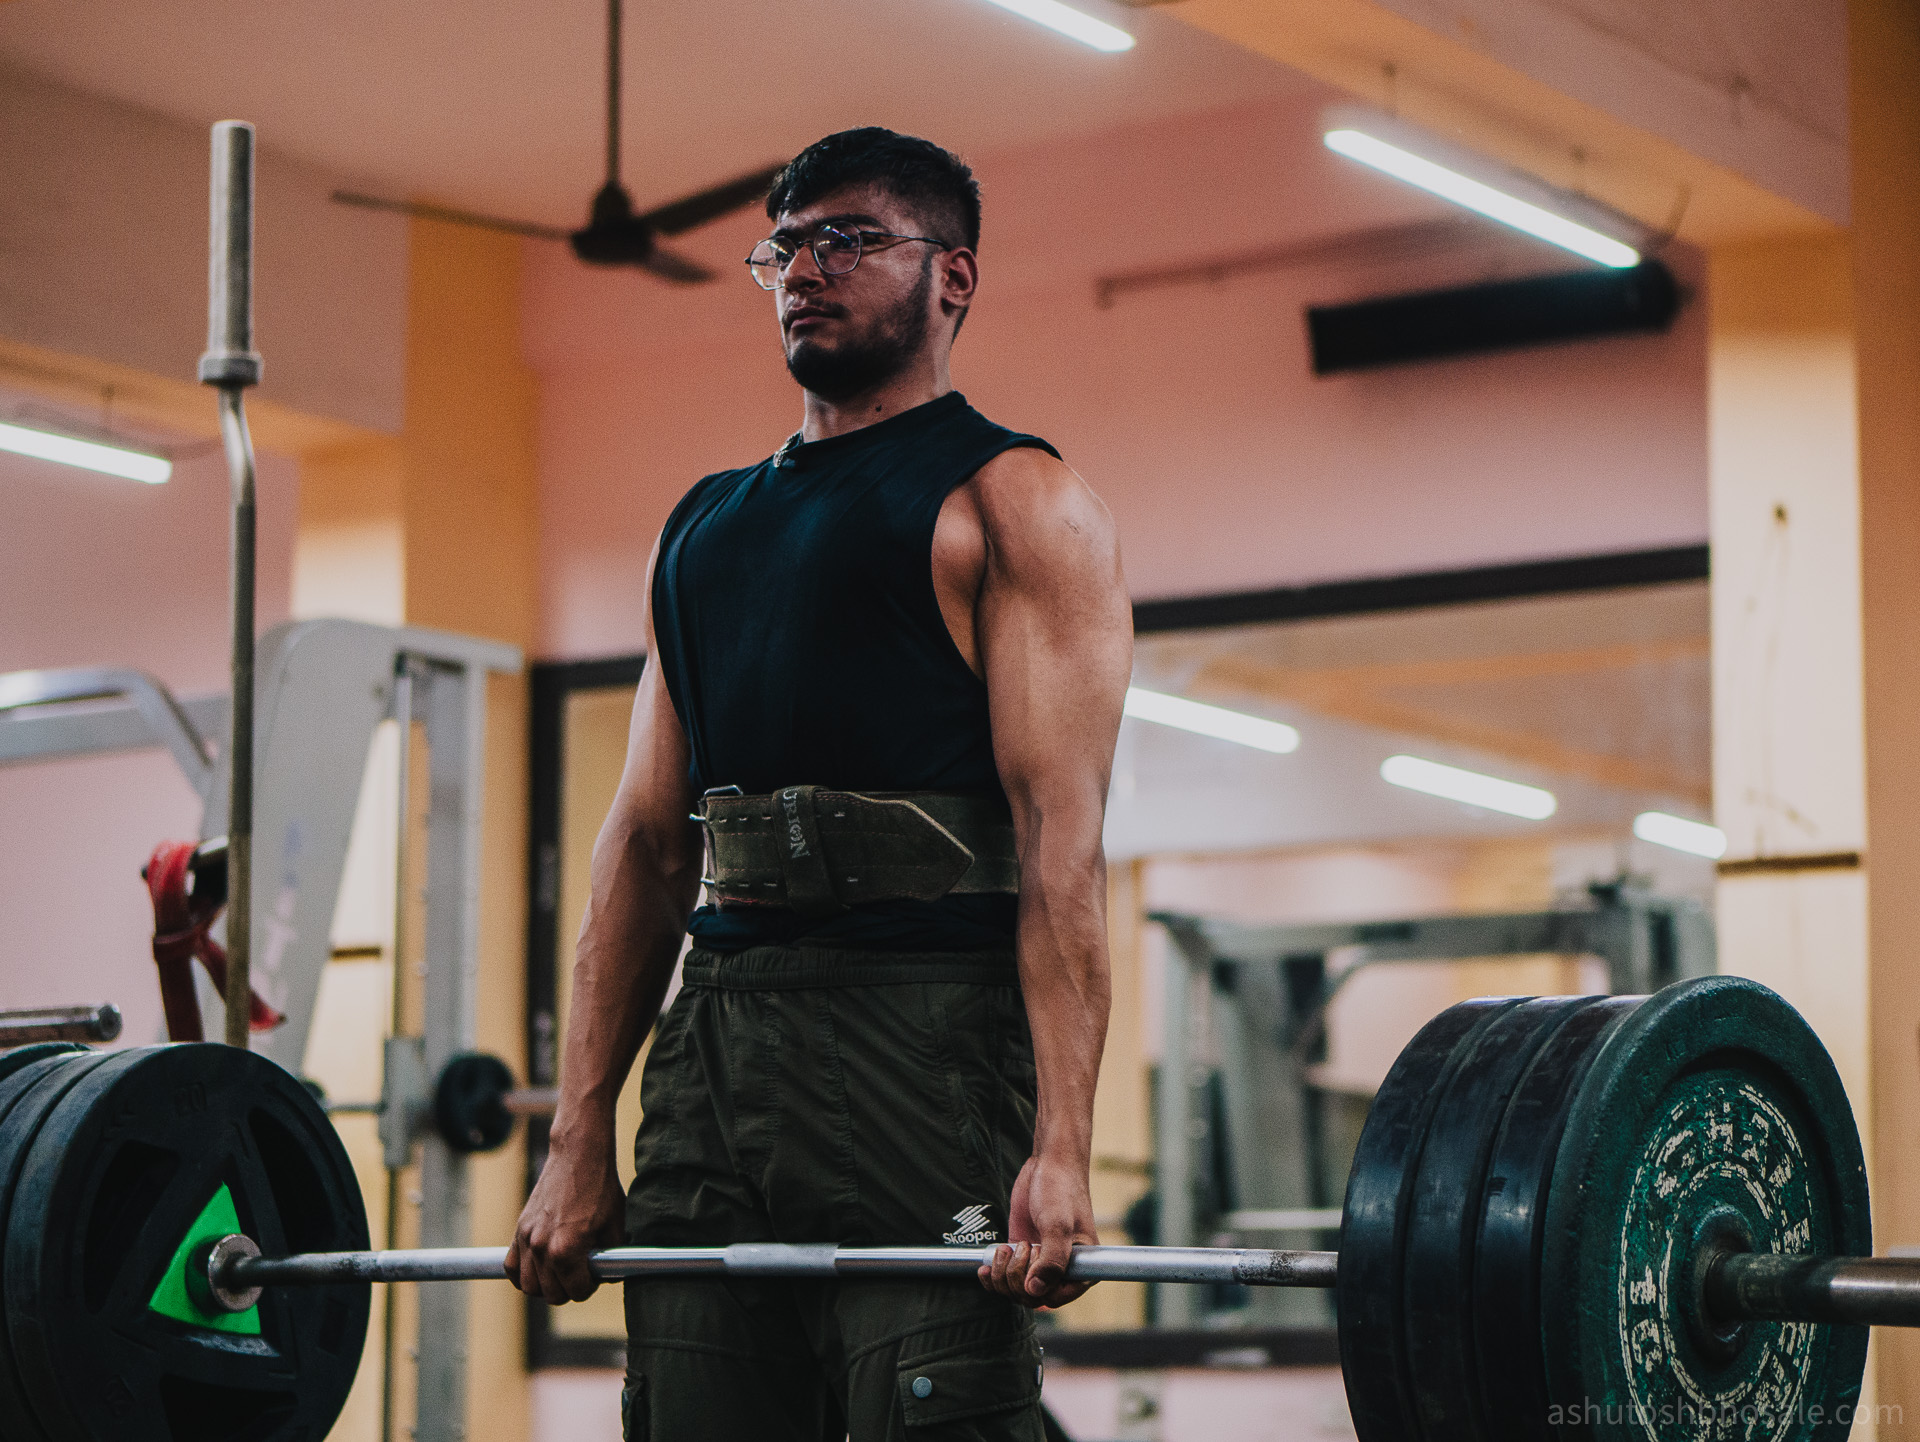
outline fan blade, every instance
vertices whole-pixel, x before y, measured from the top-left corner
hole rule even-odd
[[[764,199],[783,166],[771,166],[653,209],[639,218],[659,234],[675,235],[702,225],[753,203]]]
[[[718,277],[708,268],[672,251],[656,246],[636,264],[661,278],[678,283],[687,284],[710,282]]]
[[[567,240],[571,233],[568,229],[523,222],[419,202],[401,201],[346,191],[335,191],[330,198],[337,203],[490,229],[545,240]]]

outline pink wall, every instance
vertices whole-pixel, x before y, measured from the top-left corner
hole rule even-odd
[[[227,476],[219,454],[205,453],[177,464],[172,481],[156,487],[0,454],[0,490],[7,522],[0,525],[0,671],[98,664],[150,671],[182,696],[227,690]],[[10,861],[0,872],[0,911],[8,936],[0,958],[0,1007],[113,1000],[127,1016],[127,1040],[152,1041],[161,1029],[159,999],[149,946],[152,916],[137,872],[156,842],[198,835],[200,804],[169,756],[158,750],[0,767],[0,837]],[[263,455],[259,485],[259,618],[262,629],[287,618],[297,489],[294,465]]]
[[[1318,144],[1317,103],[1273,102],[1178,119],[1075,141],[972,158],[985,187],[984,290],[955,354],[955,383],[992,418],[1051,438],[1114,510],[1135,596],[1161,597],[1698,542],[1706,538],[1704,325],[1697,303],[1663,336],[1633,337],[1319,380],[1309,375],[1302,306],[1563,266],[1561,255],[1490,227],[1482,244],[1397,263],[1279,270],[1128,295],[1104,311],[1094,304],[1095,277],[1447,214],[1441,206],[1329,154]],[[556,247],[529,245],[526,346],[541,381],[542,653],[573,657],[635,650],[646,553],[673,503],[702,473],[763,458],[798,421],[798,396],[781,368],[769,302],[743,278],[673,291],[643,276],[587,271]],[[765,222],[746,214],[716,227],[742,256]],[[1697,283],[1698,265],[1682,254],[1668,261]]]
[[[94,357],[179,379],[190,378],[205,336],[208,131],[7,69],[0,77],[0,194],[6,195],[7,264],[0,266],[0,336],[67,354]],[[144,668],[186,696],[226,691],[228,478],[217,447],[193,441],[169,483],[154,487],[0,454],[0,670],[91,665]],[[9,938],[0,953],[0,1006],[110,999],[127,1011],[129,1040],[151,1041],[161,1024],[149,943],[152,922],[137,870],[158,840],[198,834],[199,802],[164,752],[0,767],[0,838],[11,860],[0,872],[0,910]],[[403,416],[406,222],[330,203],[336,178],[278,155],[269,136],[257,159],[257,339],[267,361],[262,397],[369,428],[396,430]],[[262,629],[287,617],[298,476],[290,459],[261,455],[258,618]],[[0,392],[0,419],[54,419],[48,404]],[[72,417],[97,427],[100,413]]]

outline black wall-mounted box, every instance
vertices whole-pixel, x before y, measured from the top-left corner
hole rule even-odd
[[[1632,268],[1587,270],[1369,300],[1342,305],[1306,309],[1313,368],[1318,375],[1618,333],[1664,331],[1679,310],[1680,291],[1670,271],[1655,259]]]

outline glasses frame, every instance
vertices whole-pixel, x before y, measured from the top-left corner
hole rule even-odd
[[[744,262],[754,283],[764,291],[772,292],[784,286],[784,273],[803,247],[812,252],[815,263],[822,275],[841,276],[852,274],[867,252],[891,249],[891,245],[871,246],[869,240],[883,240],[895,243],[916,242],[932,244],[944,250],[953,248],[941,239],[825,224],[816,227],[811,237],[802,244],[779,237],[770,237],[756,244]],[[842,270],[830,269],[818,246],[828,232],[852,236],[856,242],[852,262]],[[756,267],[768,262],[755,262],[755,256],[763,246],[775,247],[777,263],[775,282],[770,285],[760,280]],[[777,252],[784,247],[787,253],[781,258]]]

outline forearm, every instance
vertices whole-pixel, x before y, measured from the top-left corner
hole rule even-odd
[[[1021,983],[1033,1041],[1038,1084],[1035,1155],[1057,1158],[1083,1169],[1090,1163],[1094,1098],[1109,1014],[1110,984],[1105,923],[1105,864],[1096,837],[1091,845],[1054,846],[1043,840],[1023,862],[1017,945]]]
[[[595,848],[592,894],[578,944],[561,1077],[561,1095],[552,1130],[553,1145],[560,1149],[612,1146],[616,1102],[641,1046],[658,1015],[679,952],[698,883],[698,857],[684,855],[686,848],[652,845],[643,833],[622,831],[612,819]]]

